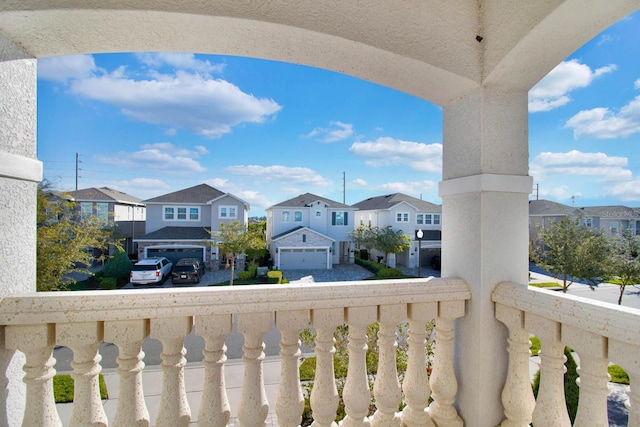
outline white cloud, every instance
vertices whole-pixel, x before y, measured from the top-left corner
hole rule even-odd
[[[98,155],[94,157],[94,161],[123,168],[127,168],[161,170],[165,173],[170,174],[200,173],[208,170],[194,159],[199,158],[202,152],[175,147],[172,143],[166,143],[145,144],[141,146],[139,150],[132,152],[120,152],[108,155]]]
[[[535,157],[530,166],[530,173],[537,179],[555,175],[572,175],[593,176],[600,177],[605,180],[612,180],[629,179],[631,176],[631,171],[627,169],[628,163],[628,159],[624,157],[613,157],[601,152],[595,153],[586,153],[574,150],[564,153],[560,153],[544,152]]]
[[[156,69],[164,66],[168,66],[176,69],[193,71],[206,74],[219,73],[223,71],[226,65],[224,64],[213,64],[207,60],[197,59],[195,55],[191,53],[160,52],[158,53],[139,53],[135,55],[138,60],[149,67]]]
[[[595,78],[616,70],[616,65],[610,65],[599,68],[594,71],[587,65],[581,63],[575,60],[565,61],[561,63],[552,70],[529,91],[529,112],[549,111],[569,103],[571,99],[568,94],[577,89],[589,86]]]
[[[433,181],[425,180],[424,181],[402,182],[392,182],[383,184],[377,187],[380,190],[384,192],[389,192],[393,193],[398,192],[414,196],[419,198],[422,195],[433,192],[437,189],[437,182]]]
[[[636,90],[640,89],[640,78],[638,79],[634,82],[634,87]]]
[[[591,137],[601,139],[608,139],[622,137],[626,137],[640,132],[640,96],[638,96],[617,112],[603,107],[580,111],[566,122],[565,127],[573,128],[574,138],[585,137]]]
[[[92,76],[97,69],[94,59],[92,55],[71,55],[69,56],[60,56],[43,58],[38,60],[38,78],[45,80],[54,81],[60,83],[64,83],[72,79],[80,79]]]
[[[106,186],[123,192],[135,197],[146,199],[158,196],[170,191],[171,191],[171,187],[165,182],[159,179],[141,178],[135,178],[130,180],[108,181],[101,181],[94,186]]]
[[[268,166],[250,165],[238,165],[225,168],[226,172],[233,175],[251,177],[263,181],[272,182],[295,183],[302,186],[309,185],[313,185],[325,187],[332,185],[331,181],[324,178],[314,170],[303,167],[291,167],[279,165]]]
[[[210,138],[216,138],[230,132],[232,127],[244,123],[262,123],[282,109],[274,100],[255,97],[242,91],[236,86],[224,80],[207,79],[199,75],[178,71],[175,76],[168,76],[164,79],[138,81],[126,78],[119,74],[111,74],[72,81],[70,88],[72,93],[91,99],[111,104],[119,108],[124,115],[136,121],[185,129],[190,132]]]
[[[631,201],[636,202],[640,201],[640,178],[636,177],[636,178],[626,181],[617,183],[613,185],[608,188],[608,193],[615,198],[619,200],[628,202]]]
[[[352,124],[344,123],[340,121],[330,121],[330,127],[326,128],[318,127],[314,129],[304,137],[311,138],[315,138],[326,143],[331,143],[341,141],[348,138],[353,135],[354,132]]]
[[[353,186],[358,187],[366,187],[367,185],[367,181],[361,178],[357,178],[357,179],[352,180],[350,184]]]
[[[442,167],[442,143],[427,144],[409,141],[398,140],[390,137],[381,137],[373,141],[361,142],[357,142],[352,145],[349,150],[354,155],[365,158],[367,164],[373,166],[396,165],[406,165],[415,170],[437,173],[441,173]]]

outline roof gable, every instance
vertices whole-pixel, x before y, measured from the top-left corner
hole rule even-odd
[[[180,190],[153,198],[144,201],[149,204],[164,203],[179,203],[206,204],[211,200],[215,199],[225,194],[221,191],[204,183],[186,189]]]
[[[316,231],[304,226],[299,226],[281,233],[275,236],[273,236],[271,240],[275,242],[276,241],[286,237],[294,234],[298,234],[302,232],[309,232],[317,235],[330,241],[336,241],[332,238]]]
[[[573,207],[559,203],[542,199],[537,200],[529,200],[529,215],[534,216],[549,216],[568,215],[572,213],[575,209]]]
[[[325,204],[327,208],[353,209],[353,207],[345,204],[310,193],[304,193],[288,200],[281,202],[270,207],[267,210],[274,208],[300,208],[309,207],[313,204],[319,201]]]
[[[405,203],[410,205],[418,211],[435,212],[441,212],[441,206],[401,193],[390,194],[369,198],[352,205],[360,210],[388,210],[400,204]]]
[[[143,205],[142,200],[138,198],[117,190],[106,187],[96,188],[92,187],[92,188],[83,189],[66,193],[75,201],[102,201],[115,202],[125,204],[132,204]]]

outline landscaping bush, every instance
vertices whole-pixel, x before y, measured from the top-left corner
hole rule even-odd
[[[387,267],[378,271],[377,274],[380,277],[392,278],[403,277],[403,273],[400,269]]]
[[[104,277],[111,277],[116,279],[118,283],[124,281],[128,282],[132,267],[132,263],[125,251],[120,248],[115,254],[108,259],[103,270]]]
[[[103,277],[99,279],[100,287],[101,289],[106,290],[111,290],[116,289],[117,285],[117,279],[114,277]]]
[[[73,402],[74,390],[74,381],[72,376],[67,374],[53,376],[53,387],[55,403],[66,403]],[[99,373],[99,384],[101,399],[108,399],[108,393],[103,375]]]
[[[281,271],[277,270],[273,270],[266,273],[269,280],[269,283],[278,284],[284,283],[283,282],[283,276]]]
[[[240,271],[242,272],[238,272],[237,276],[238,280],[249,280],[256,276],[254,274],[252,271]]]
[[[364,268],[377,275],[378,272],[387,267],[383,264],[372,261],[365,260],[356,258],[355,263],[364,267]]]
[[[630,384],[628,375],[620,366],[616,365],[610,365],[608,368],[608,372],[611,377],[611,382],[628,385]]]

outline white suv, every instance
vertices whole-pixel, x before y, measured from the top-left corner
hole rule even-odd
[[[132,270],[130,274],[130,282],[135,285],[139,284],[160,283],[160,284],[164,283],[165,279],[170,276],[173,264],[166,257],[160,257],[156,258],[149,258],[141,260],[132,266]]]

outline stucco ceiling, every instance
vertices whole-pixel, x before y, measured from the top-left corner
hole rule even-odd
[[[82,53],[145,51],[181,51],[248,56],[310,65],[345,73],[398,89],[442,105],[462,96],[480,85],[498,83],[526,90],[569,54],[609,25],[640,7],[639,0],[574,0],[522,1],[420,0],[399,2],[326,0],[274,0],[261,2],[229,0],[116,0],[108,2],[96,0],[32,1],[13,0],[0,3],[0,56],[2,60]]]

